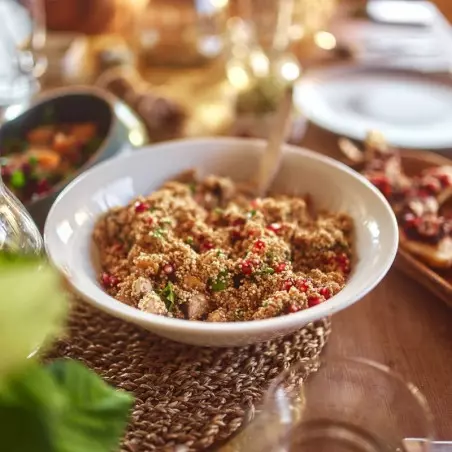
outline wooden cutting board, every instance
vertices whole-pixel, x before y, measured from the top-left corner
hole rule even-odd
[[[398,254],[395,262],[395,266],[406,274],[420,283],[452,307],[452,268],[445,270],[434,270],[403,249],[399,248]],[[418,174],[425,169],[437,166],[452,165],[452,160],[438,154],[422,151],[411,151],[405,150],[401,152],[403,167],[405,171],[410,177]],[[452,212],[452,203],[449,201],[449,205],[444,207],[450,212]]]

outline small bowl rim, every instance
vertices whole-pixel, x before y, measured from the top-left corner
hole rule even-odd
[[[68,281],[72,289],[80,297],[96,307],[118,318],[140,325],[152,324],[168,330],[176,330],[181,333],[210,333],[215,336],[234,333],[244,333],[251,334],[270,330],[275,331],[293,328],[331,315],[352,305],[365,296],[379,284],[391,267],[395,259],[398,247],[399,234],[397,221],[394,213],[388,202],[378,189],[371,184],[366,178],[343,163],[332,158],[306,148],[285,144],[283,153],[294,153],[313,160],[326,164],[338,171],[343,172],[363,185],[380,201],[390,222],[384,226],[391,230],[385,253],[384,265],[382,265],[369,286],[357,292],[347,300],[341,300],[340,293],[326,302],[295,313],[264,319],[234,322],[221,322],[221,327],[215,322],[171,318],[141,311],[134,307],[124,304],[102,291],[98,298],[91,297]],[[49,212],[44,229],[44,238],[45,248],[50,261],[62,275],[66,277],[67,273],[64,268],[54,261],[50,252],[49,237],[50,223],[53,213],[65,196],[74,186],[84,183],[84,179],[97,172],[103,171],[108,173],[108,167],[112,166],[129,159],[138,158],[136,154],[126,154],[114,159],[106,161],[88,170],[67,185],[59,195]],[[156,148],[178,147],[183,151],[183,145],[187,143],[202,145],[212,145],[221,143],[230,147],[241,146],[248,149],[263,148],[266,140],[229,137],[220,137],[200,138],[196,137],[170,141],[146,146],[139,152],[154,152]],[[91,280],[91,276],[86,277]]]
[[[104,102],[108,107],[110,111],[111,117],[107,132],[101,144],[95,152],[75,171],[55,185],[48,193],[33,200],[24,203],[26,208],[32,208],[46,200],[57,194],[81,174],[91,167],[96,160],[105,153],[109,141],[112,137],[117,126],[117,122],[115,117],[114,104],[116,100],[113,95],[99,88],[88,86],[80,85],[72,87],[62,87],[53,89],[41,94],[28,105],[25,110],[21,111],[13,120],[17,119],[28,111],[46,103],[56,99],[74,95],[84,96],[91,96]]]

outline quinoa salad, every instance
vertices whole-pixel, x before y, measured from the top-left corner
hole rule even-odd
[[[105,291],[117,300],[146,312],[175,318],[216,322],[228,322],[264,319],[297,312],[325,302],[343,288],[351,269],[353,222],[345,213],[315,212],[309,198],[280,195],[263,198],[252,198],[245,189],[228,178],[209,176],[199,181],[194,172],[189,172],[172,181],[168,181],[158,190],[148,196],[135,199],[126,206],[111,209],[95,225],[93,238],[98,251],[101,270],[99,280]]]

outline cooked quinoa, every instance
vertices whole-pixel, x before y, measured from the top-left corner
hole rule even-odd
[[[167,182],[158,190],[148,196],[136,199],[126,206],[110,210],[96,224],[93,236],[98,249],[101,268],[100,283],[110,295],[122,302],[150,313],[184,319],[218,322],[251,320],[268,318],[296,312],[323,303],[343,288],[350,270],[351,246],[353,227],[352,219],[344,213],[313,212],[308,198],[281,195],[257,199],[247,195],[246,191],[229,179],[211,175],[200,182],[192,172],[176,180]]]

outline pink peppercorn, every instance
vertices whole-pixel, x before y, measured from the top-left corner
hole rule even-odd
[[[139,201],[135,203],[135,212],[138,213],[142,213],[148,210],[148,208],[146,204],[142,202]]]
[[[284,271],[286,268],[286,263],[283,262],[278,264],[277,265],[274,269],[276,273],[280,273]]]

